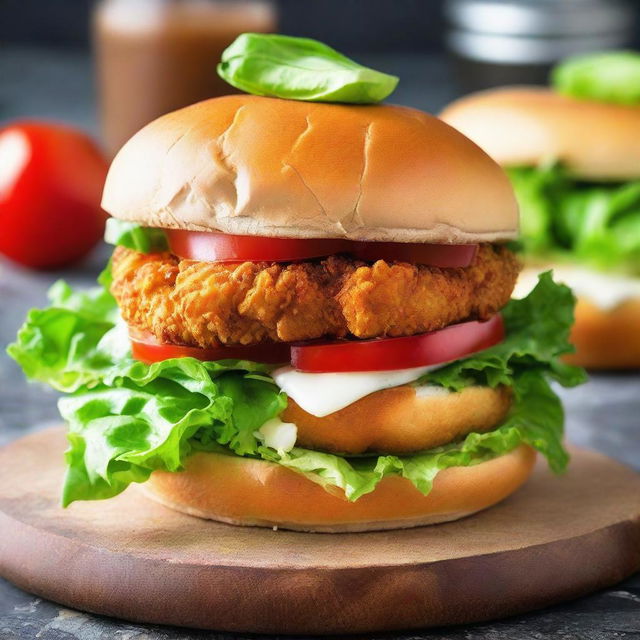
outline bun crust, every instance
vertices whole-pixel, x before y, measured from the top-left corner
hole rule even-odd
[[[477,143],[495,160],[503,166],[528,166],[556,160],[563,162],[575,176],[586,179],[601,180],[628,180],[640,177],[640,107],[626,106],[569,98],[544,88],[526,87],[509,87],[472,94],[452,103],[440,114],[441,118]]]
[[[322,418],[311,415],[301,408],[290,398],[282,417],[283,421],[296,423],[298,431],[297,445],[306,448],[349,454],[358,454],[372,451],[393,454],[401,454],[430,449],[456,440],[473,431],[481,432],[491,430],[504,419],[511,405],[511,393],[509,388],[469,387],[457,392],[444,395],[420,397],[414,387],[405,385],[375,392],[340,410]]]
[[[625,369],[640,368],[640,302],[640,298],[633,298],[610,310],[602,310],[583,298],[578,298],[575,313],[575,322],[571,335],[571,342],[576,346],[576,353],[564,357],[567,362],[591,369]]]
[[[115,217],[155,227],[221,231],[232,234],[299,238],[349,238],[353,240],[450,243],[491,242],[512,239],[517,235],[518,209],[509,181],[497,165],[472,142],[436,118],[415,109],[393,106],[353,106],[292,101],[246,95],[210,99],[166,115],[147,125],[125,144],[114,160],[105,185],[102,207]]]
[[[403,528],[454,520],[486,508],[504,499],[524,483],[532,471],[536,455],[528,445],[522,445],[510,453],[472,467],[455,467],[442,471],[436,476],[431,494],[424,496],[406,479],[396,476],[384,478],[375,490],[350,503],[342,496],[329,492],[303,475],[270,462],[214,453],[197,453],[187,460],[186,471],[176,473],[156,471],[142,487],[149,496],[171,508],[196,516],[239,525],[278,527],[302,531],[339,532]]]

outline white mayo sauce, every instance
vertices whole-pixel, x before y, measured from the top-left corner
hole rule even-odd
[[[300,372],[288,366],[276,370],[271,374],[277,385],[303,409],[316,417],[323,417],[342,409],[362,398],[377,391],[413,382],[426,373],[443,366],[444,363],[433,366],[426,366],[406,369],[369,372],[329,373],[308,373]],[[435,385],[425,385],[421,387],[416,387],[416,393],[421,397],[446,393],[444,389]]]

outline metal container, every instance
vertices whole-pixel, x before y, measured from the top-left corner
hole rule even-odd
[[[461,87],[467,91],[507,84],[529,83],[546,84],[549,70],[554,63],[567,56],[582,53],[628,47],[633,39],[637,9],[625,0],[445,0],[445,14],[450,26],[447,38],[448,48],[453,57]]]

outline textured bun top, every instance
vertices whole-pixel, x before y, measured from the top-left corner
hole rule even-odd
[[[457,243],[508,240],[517,235],[518,212],[515,198],[504,172],[478,146],[438,119],[417,110],[392,106],[352,106],[295,101],[240,95],[208,100],[163,116],[145,127],[126,143],[113,162],[107,178],[102,205],[114,217],[156,227],[223,231],[231,234],[311,238],[343,238],[379,241]]]
[[[640,177],[640,107],[628,106],[576,99],[560,95],[549,89],[530,87],[511,87],[477,93],[456,101],[444,110],[440,117],[472,139],[503,166],[536,165],[551,161],[561,161],[577,177],[598,180],[628,180]]]

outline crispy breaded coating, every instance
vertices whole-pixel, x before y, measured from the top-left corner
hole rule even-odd
[[[167,253],[145,255],[118,246],[113,257],[113,291],[128,325],[151,332],[160,341],[205,347],[221,343],[247,345],[267,341],[298,341],[324,337],[346,337],[371,338],[381,336],[406,336],[437,329],[465,320],[488,319],[508,302],[520,267],[516,258],[505,246],[480,245],[474,264],[468,267],[447,269],[402,263],[388,263],[381,260],[372,264],[341,256],[297,263],[213,263],[183,260]]]

